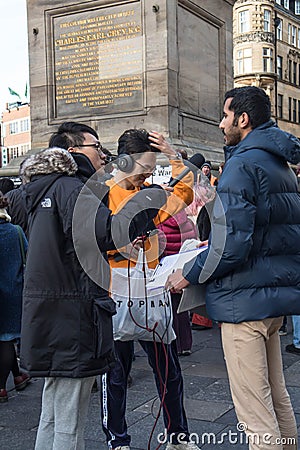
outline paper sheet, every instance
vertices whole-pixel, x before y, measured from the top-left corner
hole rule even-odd
[[[162,259],[156,268],[152,276],[147,285],[150,290],[159,288],[164,287],[167,280],[168,276],[172,273],[177,269],[182,269],[185,263],[189,261],[198,255],[198,254],[207,249],[206,246],[183,252],[173,255],[167,256]]]

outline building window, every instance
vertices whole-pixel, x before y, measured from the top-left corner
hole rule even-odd
[[[296,46],[296,40],[297,30],[296,26],[292,26],[289,22],[288,27],[288,43],[291,45]]]
[[[278,79],[283,79],[283,57],[281,56],[277,56],[277,75]]]
[[[9,133],[12,134],[17,134],[19,131],[18,123],[16,120],[15,122],[11,122],[9,125]]]
[[[277,3],[281,5],[281,0],[276,0],[276,4]]]
[[[282,94],[278,94],[277,109],[278,118],[282,119],[283,117],[283,96]]]
[[[24,144],[20,146],[20,156],[22,156],[26,154],[30,149],[30,145],[28,144]]]
[[[273,50],[269,48],[263,48],[263,71],[266,72],[272,72],[273,70]]]
[[[293,99],[293,122],[296,123],[297,119],[297,100],[295,99]]]
[[[292,115],[292,99],[290,96],[288,99],[288,113],[289,121],[291,121]]]
[[[297,82],[297,63],[295,62],[293,62],[293,83],[296,84]]]
[[[292,26],[291,33],[292,31],[291,38],[291,44],[294,46],[296,46],[296,40],[297,30],[296,26]]]
[[[298,48],[300,48],[300,29],[298,29]]]
[[[238,74],[251,73],[252,71],[252,49],[250,48],[244,48],[246,49],[238,50],[237,53],[237,72]]]
[[[278,40],[282,40],[282,19],[279,19],[279,22],[277,28],[277,38]]]
[[[295,0],[295,14],[300,15],[300,0]]]
[[[290,59],[288,62],[288,76],[289,74],[288,78],[291,83],[292,81],[292,62]]]
[[[270,10],[266,9],[264,11],[264,31],[266,32],[270,32],[271,30],[270,24],[271,22],[271,14]]]
[[[300,123],[300,100],[298,100],[298,123]]]
[[[243,72],[243,52],[244,51],[240,50],[238,51],[237,52],[237,74],[242,74]]]
[[[27,119],[22,119],[20,122],[20,132],[25,132],[29,131],[29,118],[25,118]]]
[[[284,0],[284,7],[288,9],[289,9],[289,0]]]
[[[250,28],[249,11],[250,10],[244,10],[239,13],[239,19],[240,33],[242,33],[249,32]]]
[[[9,158],[10,160],[13,159],[17,158],[19,156],[18,151],[18,147],[10,147],[9,150],[10,158]]]

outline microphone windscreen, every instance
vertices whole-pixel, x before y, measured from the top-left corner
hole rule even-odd
[[[195,153],[189,160],[190,164],[191,163],[199,169],[200,169],[203,164],[205,163],[205,159],[203,155],[200,153]]]

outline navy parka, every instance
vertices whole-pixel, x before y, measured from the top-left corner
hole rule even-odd
[[[208,249],[184,266],[183,275],[191,284],[206,282],[207,287],[206,296],[207,312],[213,320],[232,323],[257,320],[284,315],[300,314],[300,199],[295,175],[286,162],[297,164],[300,160],[300,143],[297,138],[279,129],[273,122],[269,121],[253,130],[235,147],[225,147],[226,164],[218,185],[217,194],[212,217],[212,229]]]

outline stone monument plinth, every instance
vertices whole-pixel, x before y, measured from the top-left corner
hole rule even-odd
[[[189,155],[197,151],[203,152],[206,157],[216,162],[223,159],[222,149],[223,139],[218,126],[222,113],[224,91],[232,87],[232,9],[234,0],[148,0],[96,1],[56,0],[27,0],[29,44],[32,150],[36,151],[47,146],[50,136],[64,120],[72,120],[86,122],[97,130],[102,144],[111,150],[115,151],[117,138],[125,129],[137,127],[157,130],[164,133],[175,146],[186,148]]]

